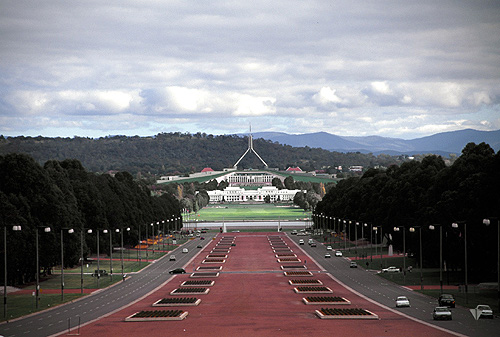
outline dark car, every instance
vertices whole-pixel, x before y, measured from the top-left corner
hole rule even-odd
[[[182,268],[175,268],[177,269],[170,270],[169,273],[170,274],[183,274],[187,272]]]
[[[454,297],[450,294],[442,294],[439,296],[438,303],[440,307],[445,306],[453,308],[455,308],[455,301]]]

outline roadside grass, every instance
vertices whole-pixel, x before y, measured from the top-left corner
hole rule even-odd
[[[41,294],[40,296],[39,309],[36,309],[35,296],[31,295],[24,295],[8,294],[8,317],[4,319],[3,314],[0,321],[7,321],[36,312],[44,310],[61,304],[61,294]],[[84,296],[80,294],[65,294],[65,302],[69,302]]]
[[[206,221],[232,221],[239,220],[243,221],[248,220],[283,220],[294,221],[298,219],[310,218],[311,214],[310,212],[306,212],[302,209],[289,204],[257,204],[253,205],[249,204],[228,204],[220,204],[216,205],[212,204],[200,210],[197,214],[193,214],[189,216],[188,221],[192,220],[201,222]]]

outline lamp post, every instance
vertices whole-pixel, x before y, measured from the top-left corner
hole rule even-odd
[[[124,230],[123,227],[120,231],[120,229],[116,229],[116,232],[120,232],[121,236],[121,269],[122,279],[124,275],[124,263],[123,252],[124,248],[123,243],[123,236]],[[128,226],[126,229],[127,232],[131,230],[130,229]]]
[[[7,226],[4,226],[4,278],[4,295],[3,293],[4,299],[4,318],[6,318],[7,314]],[[13,231],[21,231],[21,226],[16,225],[12,227]]]
[[[370,262],[374,261],[373,260],[373,224],[370,224]]]
[[[465,294],[466,304],[468,304],[468,280],[467,261],[467,227],[465,222],[460,222],[464,224],[464,253],[465,257],[464,258],[465,286]],[[459,226],[457,222],[451,224],[453,228],[458,228]]]
[[[379,226],[380,228],[381,245],[380,254],[380,264],[381,270],[383,267],[383,227],[381,226]]]
[[[364,233],[364,227],[367,227],[367,223],[363,223],[365,224],[362,224],[361,229],[362,227],[362,234],[361,234],[363,242],[363,251],[362,256],[364,259],[365,252],[366,254],[365,250],[365,246]]]
[[[403,226],[397,226],[399,227],[394,227],[394,231],[396,232],[400,231],[400,228],[402,228],[403,232],[403,283],[405,286],[406,282],[406,254],[405,235],[405,227]]]
[[[347,234],[346,227],[346,220],[343,220],[343,225],[344,241],[344,253],[347,249],[347,239],[346,232]]]
[[[358,256],[358,249],[357,232],[359,230],[357,230],[359,223],[360,222],[355,222],[355,246],[356,260]]]
[[[163,251],[165,251],[165,220],[162,220],[162,239]]]
[[[440,230],[440,294],[444,293],[443,292],[443,277],[442,273],[443,259],[442,239],[442,227],[443,226],[435,224],[437,225],[430,225],[429,228],[430,230],[434,230],[435,228],[435,226],[439,226]]]
[[[111,281],[113,276],[112,257],[112,231],[110,230],[104,229],[103,232],[105,234],[109,233],[110,255],[110,272],[109,274],[110,276]]]
[[[97,280],[97,287],[99,290],[99,286],[100,274],[101,274],[100,269],[100,249],[99,251],[100,244],[99,240],[100,242],[99,236],[100,230],[98,229],[96,230],[97,238],[97,276],[96,274]]]
[[[63,235],[64,230],[68,230],[69,235],[70,234],[74,233],[74,231],[73,229],[63,228],[61,230],[61,238],[60,236],[61,244],[61,301],[64,301],[64,247],[63,242],[64,244]]]
[[[499,311],[500,309],[500,222],[498,218],[490,218],[497,221],[497,236],[498,234],[497,241],[497,293],[498,305]],[[486,226],[490,226],[490,219],[484,219],[483,222]]]
[[[421,290],[423,290],[423,268],[422,263],[423,265],[423,259],[422,254],[423,256],[422,247],[422,227],[420,226],[416,226],[414,227],[410,227],[409,231],[413,233],[414,231],[415,233],[415,228],[419,228],[419,255],[420,263],[419,261],[420,267],[420,278]]]
[[[39,280],[39,248],[38,250],[39,242],[39,236],[38,229],[43,228],[45,233],[47,233],[51,232],[51,228],[49,227],[41,226],[37,226],[36,231],[36,284],[35,295],[36,309],[40,308],[39,307],[39,287],[40,289]]]
[[[82,228],[82,230],[80,232],[80,236],[81,242],[80,249],[81,273],[81,294],[83,294],[83,287],[84,283],[83,276],[83,266],[84,260],[83,251],[84,233],[84,228]],[[92,229],[88,229],[87,232],[88,234],[92,233]]]

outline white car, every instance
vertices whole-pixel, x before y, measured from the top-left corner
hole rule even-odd
[[[302,239],[299,240],[299,245],[304,245],[304,240]]]
[[[381,272],[387,273],[400,272],[400,269],[394,266],[389,267],[381,270],[383,271]]]
[[[188,253],[188,249],[187,248],[183,248],[182,253]]]
[[[479,316],[479,318],[493,318],[493,312],[490,306],[486,305],[478,305],[476,308],[476,310]]]
[[[332,251],[332,247],[330,246],[328,246],[326,247],[327,251]]]
[[[452,314],[449,308],[447,307],[435,307],[434,311],[433,312],[433,319],[436,320],[452,320]]]
[[[340,251],[336,251],[335,254],[336,257],[342,257],[342,252]]]
[[[331,257],[330,253],[326,253],[325,256],[325,258],[331,258]]]
[[[398,296],[396,299],[396,307],[410,307],[410,303],[407,297],[405,296]]]
[[[176,261],[176,259],[175,255],[170,255],[169,260],[172,261]]]

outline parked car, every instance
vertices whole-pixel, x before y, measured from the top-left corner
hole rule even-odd
[[[357,268],[357,263],[353,261],[351,261],[350,264],[350,268]]]
[[[435,307],[432,315],[434,320],[452,320],[452,314],[448,307]]]
[[[490,306],[486,305],[478,305],[476,308],[476,310],[479,316],[479,318],[488,318],[493,319],[493,312]]]
[[[302,239],[299,240],[299,245],[304,245],[304,240]]]
[[[390,267],[382,269],[382,272],[387,273],[385,272],[389,273],[396,272],[400,272],[400,269],[394,266],[390,266]]]
[[[455,308],[455,301],[454,297],[450,294],[441,294],[438,299],[438,303],[440,307],[442,306],[446,306],[450,307]]]
[[[340,251],[336,251],[335,254],[336,257],[342,257],[342,252]]]
[[[331,258],[331,254],[330,253],[326,253],[325,256],[325,258]]]
[[[170,270],[169,273],[170,274],[183,274],[187,272],[182,268],[175,268],[177,269]]]
[[[396,307],[410,307],[410,303],[408,298],[405,296],[398,296],[396,299]]]
[[[176,261],[176,259],[175,255],[170,255],[169,260],[170,261]]]

